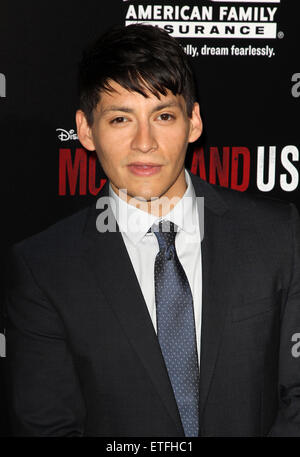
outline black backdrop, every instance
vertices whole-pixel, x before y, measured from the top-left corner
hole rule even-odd
[[[95,157],[86,155],[76,138],[74,114],[77,106],[76,83],[78,61],[85,44],[112,24],[124,24],[126,20],[142,20],[142,15],[148,13],[147,20],[156,20],[156,25],[172,27],[182,26],[180,41],[188,54],[197,53],[190,58],[197,77],[200,104],[204,125],[204,134],[200,141],[189,150],[185,164],[196,174],[218,184],[293,202],[300,208],[299,167],[299,129],[300,61],[298,48],[300,35],[298,16],[300,9],[296,2],[285,0],[280,2],[256,1],[163,1],[89,0],[81,1],[69,0],[37,2],[28,0],[21,2],[2,0],[0,19],[0,89],[2,233],[1,242],[1,267],[5,266],[5,255],[10,245],[39,231],[90,202],[105,178],[99,164],[93,177]],[[5,436],[9,434],[2,373],[5,361],[2,337],[0,357],[0,435]],[[257,178],[257,150],[265,152],[263,180],[268,183],[268,170],[275,166],[275,183],[264,189]],[[273,53],[272,57],[261,55],[231,55],[233,45],[241,53]],[[195,22],[204,22],[204,31],[196,37],[190,36],[196,26]],[[226,21],[236,28],[231,34],[221,37]],[[262,30],[268,30],[271,24],[272,38],[263,35]],[[164,6],[172,7],[167,17],[163,18]],[[255,34],[260,26],[258,37],[246,35],[250,28]],[[206,18],[202,7],[206,7],[213,18]],[[242,30],[245,34],[242,39],[232,36]],[[3,320],[0,316],[0,334],[4,333]],[[223,174],[214,172],[219,162],[219,172],[223,165]],[[237,163],[237,186],[233,165]],[[208,46],[215,55],[206,55]],[[285,156],[287,161],[286,165],[281,164]],[[222,7],[223,21],[219,20]],[[176,11],[182,14],[176,19]],[[249,182],[245,181],[249,170]],[[79,168],[76,176],[76,163]],[[154,5],[162,7],[155,10]]]

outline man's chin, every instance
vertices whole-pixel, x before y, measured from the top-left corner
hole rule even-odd
[[[127,198],[127,200],[136,200],[140,202],[144,201],[149,202],[154,201],[159,199],[159,192],[156,191],[158,190],[147,189],[145,192],[145,189],[137,189],[127,188],[123,187],[125,188],[119,189],[119,196],[122,198]]]

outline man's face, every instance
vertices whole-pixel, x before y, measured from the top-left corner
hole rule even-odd
[[[127,202],[132,197],[148,200],[165,196],[171,198],[175,196],[181,198],[186,189],[184,170],[185,155],[188,143],[194,141],[201,135],[202,125],[199,110],[199,105],[195,102],[192,117],[187,116],[185,99],[180,95],[173,95],[169,90],[166,96],[161,95],[159,99],[150,92],[147,92],[148,98],[136,92],[130,92],[112,80],[113,92],[102,92],[98,106],[94,111],[94,120],[92,128],[88,127],[84,114],[80,111],[76,112],[77,129],[80,140],[87,149],[96,151],[102,167],[116,193],[122,198],[126,198],[119,190],[127,189]]]

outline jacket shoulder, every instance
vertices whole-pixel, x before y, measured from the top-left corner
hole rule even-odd
[[[62,255],[69,253],[76,252],[77,247],[86,223],[88,215],[93,205],[89,205],[73,214],[60,220],[44,230],[21,241],[13,245],[12,250],[16,252],[22,252],[25,256],[40,255],[51,255],[55,254]]]
[[[194,177],[194,185],[197,181],[199,188],[203,187],[204,199],[206,194],[209,200],[208,207],[212,202],[217,202],[219,203],[214,205],[223,213],[229,211],[234,217],[246,219],[253,223],[255,220],[260,222],[270,220],[286,222],[290,221],[292,215],[298,214],[298,212],[294,204],[293,204],[281,199],[250,192],[243,192],[213,184],[208,183],[200,178],[196,177],[196,181]]]

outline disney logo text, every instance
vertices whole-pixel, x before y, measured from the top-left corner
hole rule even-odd
[[[77,134],[76,134],[74,129],[67,131],[63,129],[59,128],[55,130],[58,131],[59,131],[58,138],[62,141],[77,140],[78,138]]]

